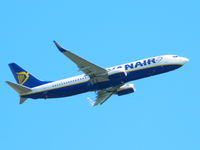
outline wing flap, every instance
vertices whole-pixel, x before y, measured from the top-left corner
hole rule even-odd
[[[99,105],[101,105],[112,96],[113,92],[106,92],[102,94],[97,96],[97,98],[94,104],[94,106]]]
[[[117,89],[122,85],[117,85],[119,86],[116,86],[102,90],[98,91],[97,94],[96,99],[97,100],[93,101],[92,100],[88,98],[90,104],[93,106],[101,105],[105,102],[115,93],[116,93]]]

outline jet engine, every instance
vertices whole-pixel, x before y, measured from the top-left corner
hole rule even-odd
[[[126,84],[122,86],[117,90],[116,94],[119,96],[120,96],[132,93],[136,91],[136,90],[134,86],[134,84]]]

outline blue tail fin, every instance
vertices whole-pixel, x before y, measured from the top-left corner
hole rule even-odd
[[[21,68],[21,67],[14,63],[10,63],[12,64],[9,64],[9,66],[18,84],[21,84],[30,88],[32,88],[43,84],[50,83],[47,81],[41,81],[36,78],[28,72],[25,70]]]

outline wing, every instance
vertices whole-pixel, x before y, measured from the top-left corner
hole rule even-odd
[[[108,78],[108,74],[107,70],[100,67],[82,58],[63,48],[55,41],[54,42],[55,44],[59,50],[61,52],[76,64],[80,70],[84,72],[85,74],[89,76],[92,83],[103,82],[103,81],[107,81],[109,80]]]
[[[89,102],[92,106],[101,105],[107,100],[115,93],[116,93],[117,89],[122,85],[118,85],[118,86],[113,87],[98,91],[97,93],[96,100],[94,101],[89,98],[88,97]]]

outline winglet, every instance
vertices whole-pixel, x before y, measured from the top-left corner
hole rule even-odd
[[[60,52],[64,52],[67,51],[63,48],[54,40],[53,42],[54,42],[56,46],[59,50]]]
[[[95,102],[91,99],[88,97],[87,99],[89,103],[93,106],[95,106]]]

